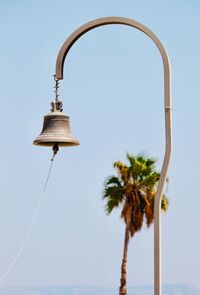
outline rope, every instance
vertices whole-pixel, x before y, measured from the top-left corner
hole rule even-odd
[[[46,190],[46,188],[48,183],[52,168],[55,155],[54,153],[53,156],[54,157],[52,157],[50,166],[48,174],[46,180],[43,191],[44,193]]]
[[[37,218],[41,207],[45,196],[45,193],[49,179],[51,172],[53,164],[54,156],[55,158],[55,152],[52,157],[50,167],[48,172],[44,187],[43,192],[38,202],[38,204],[34,213],[33,217],[29,226],[26,234],[21,244],[17,253],[8,267],[5,271],[0,277],[0,284],[3,282],[15,265],[18,259],[22,253],[27,243]]]

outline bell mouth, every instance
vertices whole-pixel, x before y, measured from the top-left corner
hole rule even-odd
[[[60,147],[66,147],[75,146],[79,146],[80,144],[78,140],[74,139],[74,141],[61,141],[59,138],[57,141],[55,137],[52,141],[50,139],[46,139],[46,141],[43,137],[41,140],[38,136],[33,142],[34,145],[48,147],[52,147],[57,144]]]

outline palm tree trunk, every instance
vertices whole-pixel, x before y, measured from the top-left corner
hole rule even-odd
[[[120,279],[121,284],[119,290],[119,295],[127,295],[126,281],[127,267],[127,256],[128,250],[129,234],[129,230],[127,225],[125,231],[124,247],[123,258],[121,266],[121,281]]]

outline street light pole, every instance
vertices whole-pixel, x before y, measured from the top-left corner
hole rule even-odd
[[[77,40],[83,35],[89,31],[95,28],[106,25],[117,24],[125,25],[130,26],[139,30],[146,34],[146,35],[152,39],[158,48],[162,58],[163,63],[164,75],[164,98],[165,120],[165,135],[166,141],[165,150],[165,154],[155,199],[154,212],[154,295],[161,295],[161,202],[163,189],[165,182],[166,178],[171,155],[172,145],[172,137],[171,114],[171,107],[170,72],[170,68],[169,59],[166,51],[159,39],[155,35],[152,31],[142,24],[132,19],[120,17],[105,17],[103,18],[99,18],[87,23],[80,27],[70,35],[61,48],[57,57],[56,65],[55,80],[57,81],[63,79],[63,71],[65,59],[70,49]]]

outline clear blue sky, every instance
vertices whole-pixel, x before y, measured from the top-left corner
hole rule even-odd
[[[0,274],[2,274],[14,257],[25,234],[38,202],[49,165],[52,150],[32,146],[32,141],[40,132],[42,125],[42,118],[49,110],[52,98],[54,66],[57,54],[63,42],[78,27],[88,21],[102,16],[122,16],[132,18],[148,26],[162,41],[170,56],[172,68],[173,119],[174,135],[174,152],[169,174],[170,182],[168,192],[170,203],[170,210],[163,218],[163,283],[182,283],[200,286],[199,275],[200,255],[199,214],[200,200],[198,187],[200,159],[199,155],[200,145],[199,135],[200,117],[199,83],[200,51],[199,17],[200,3],[196,0],[141,1],[97,0],[66,0],[22,1],[2,0],[0,4],[0,33],[1,39],[0,54],[1,112],[0,179],[1,183],[0,212]],[[62,284],[119,285],[119,280],[123,241],[124,227],[118,212],[109,217],[105,215],[102,198],[103,180],[112,173],[112,164],[115,159],[124,159],[126,151],[137,153],[143,151],[159,159],[159,168],[162,163],[164,147],[163,77],[161,58],[155,45],[142,33],[127,27],[115,25],[99,28],[87,34],[77,42],[71,50],[65,64],[64,79],[61,84],[60,92],[64,105],[64,111],[71,116],[71,124],[74,135],[80,140],[80,147],[61,149],[56,159],[45,199],[30,239],[14,268],[7,277],[2,285],[31,285]],[[149,230],[143,229],[130,243],[128,270],[128,284],[133,285],[153,283],[153,227]]]

